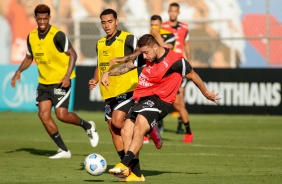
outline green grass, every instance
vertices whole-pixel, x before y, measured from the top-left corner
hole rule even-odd
[[[157,150],[151,142],[143,146],[140,158],[142,171],[146,179],[146,183],[158,184],[175,183],[191,184],[202,183],[224,184],[229,183],[255,183],[282,183],[282,116],[250,116],[228,115],[202,115],[190,114],[191,126],[194,136],[194,141],[191,145],[182,143],[183,135],[175,135],[176,119],[170,116],[165,119],[165,127],[166,131],[163,135],[164,143],[162,150]],[[95,148],[91,148],[88,138],[82,128],[58,122],[60,133],[72,154],[72,159],[49,160],[48,156],[55,154],[57,148],[41,124],[36,112],[32,113],[25,112],[21,113],[5,112],[0,113],[1,120],[0,125],[1,129],[0,138],[0,183],[66,183],[70,184],[85,183],[110,183],[119,181],[119,179],[107,173],[100,176],[90,176],[83,168],[83,161],[88,154],[96,152],[104,156],[108,164],[108,170],[120,161],[115,150],[102,113],[98,112],[88,112],[80,111],[76,113],[87,120],[95,120],[100,136],[99,145]]]

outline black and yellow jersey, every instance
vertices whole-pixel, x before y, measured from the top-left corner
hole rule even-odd
[[[108,40],[104,37],[98,40],[96,47],[98,59],[97,68],[98,66],[98,76],[100,81],[103,74],[110,69],[118,64],[111,66],[110,67],[109,63],[113,58],[120,57],[131,54],[135,49],[137,44],[137,40],[134,36],[127,32],[122,31],[118,31],[112,38]],[[131,92],[136,88],[138,80],[138,76],[137,69],[135,69],[122,75],[116,76],[109,76],[109,80],[110,86],[106,87],[109,89],[107,89],[99,82],[101,95],[103,100],[110,98],[115,97],[121,94]]]
[[[60,82],[63,78],[68,70],[69,64],[70,56],[65,53],[71,46],[69,41],[63,32],[62,32],[57,28],[51,25],[50,28],[45,34],[39,34],[38,29],[32,30],[28,36],[27,43],[28,47],[27,54],[32,55],[38,67],[39,74],[38,79],[39,83],[44,84],[56,84]],[[75,78],[75,72],[73,71],[69,79]]]

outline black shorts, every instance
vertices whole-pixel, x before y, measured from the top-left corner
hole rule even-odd
[[[134,102],[132,98],[133,94],[133,92],[129,92],[129,93],[122,94],[116,97],[110,98],[105,100],[105,107],[104,109],[105,121],[112,119],[112,112],[115,110],[119,110],[124,112],[127,114],[132,106],[133,106]]]
[[[136,119],[138,114],[140,114],[144,116],[147,120],[151,128],[156,124],[156,122],[164,118],[170,111],[172,107],[172,104],[162,101],[161,99],[156,96],[151,96],[149,97],[141,98],[139,102],[134,104],[130,111],[126,117],[126,119],[130,119],[133,120],[134,123]]]
[[[37,88],[36,95],[36,105],[39,105],[37,104],[43,101],[50,100],[51,100],[52,104],[53,107],[54,105],[54,108],[65,107],[63,108],[68,108],[70,96],[71,89],[71,85],[67,88],[60,88],[61,84],[55,84],[49,85],[39,84]]]

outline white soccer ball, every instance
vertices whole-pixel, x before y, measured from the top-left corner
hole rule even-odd
[[[107,163],[104,157],[99,154],[95,153],[88,155],[85,159],[84,163],[84,167],[87,172],[92,175],[97,176],[101,175],[102,173],[106,171],[107,165]]]

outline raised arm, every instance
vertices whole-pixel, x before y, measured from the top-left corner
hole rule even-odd
[[[141,53],[137,47],[132,54],[122,57],[117,58],[113,58],[110,62],[110,66],[114,65],[116,63],[125,63],[129,61],[133,61],[140,53],[141,55]]]
[[[105,86],[105,87],[110,85],[108,79],[109,76],[114,76],[121,75],[130,71],[138,67],[136,66],[135,66],[133,62],[125,62],[127,63],[123,63],[115,67],[104,73],[101,79],[101,84]]]
[[[198,74],[192,69],[186,76],[186,78],[191,79],[195,85],[199,88],[201,92],[208,100],[212,101],[217,104],[218,104],[218,101],[222,98],[218,97],[218,93],[216,93],[213,91],[209,91],[206,87],[204,83]]]

